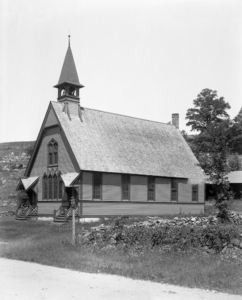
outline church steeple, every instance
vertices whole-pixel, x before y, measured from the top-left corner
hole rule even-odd
[[[70,45],[70,35],[68,36],[69,40],[68,47],[65,58],[62,68],[59,80],[57,85],[53,86],[58,89],[58,101],[62,102],[68,100],[79,103],[80,98],[79,97],[79,89],[85,87],[81,84],[80,84],[75,64],[72,52]]]

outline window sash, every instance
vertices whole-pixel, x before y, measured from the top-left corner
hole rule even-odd
[[[48,165],[58,164],[58,143],[56,141],[52,140],[51,141],[48,145]]]
[[[50,177],[48,178],[48,182],[49,190],[48,188],[49,192],[49,193],[48,197],[50,201],[51,200],[53,199],[52,191],[53,193],[53,181],[52,177]]]
[[[54,199],[58,199],[58,183],[57,176],[54,176],[53,180],[54,182],[53,181],[54,187]]]
[[[61,199],[62,199],[63,193],[63,189],[62,182],[61,178],[59,178],[58,183],[59,184],[58,191],[59,193],[58,198]]]
[[[130,175],[128,175],[124,174],[126,175],[122,175],[122,200],[130,200]]]
[[[192,201],[193,201],[197,202],[198,200],[198,184],[193,184],[192,187]]]
[[[102,177],[102,173],[93,173],[93,199],[96,199],[101,200],[101,193]]]
[[[153,201],[155,201],[155,177],[148,177],[148,200]]]
[[[48,181],[46,177],[44,177],[43,180],[43,200],[47,200],[48,198]]]
[[[178,183],[176,179],[171,179],[171,201],[178,201]]]

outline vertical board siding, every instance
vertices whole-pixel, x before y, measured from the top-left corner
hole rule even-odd
[[[145,176],[131,176],[130,187],[130,201],[147,201],[148,194],[147,185],[147,177]]]
[[[39,180],[37,185],[38,187],[38,201],[42,201],[42,177],[45,172],[47,172],[48,160],[48,151],[47,146],[51,139],[55,139],[58,143],[58,168],[62,173],[63,174],[71,172],[75,172],[75,169],[72,163],[68,153],[62,140],[60,133],[53,133],[53,134],[45,136],[44,136],[42,140],[31,171],[29,177],[34,176],[39,176]],[[48,133],[49,128],[46,132]]]
[[[171,200],[171,179],[169,178],[164,178],[158,177],[156,178],[155,195],[155,201],[160,202],[170,202]]]
[[[178,202],[192,202],[192,186],[188,181],[187,179],[178,179]]]
[[[58,121],[53,111],[53,109],[51,109],[48,116],[47,117],[45,125],[45,127],[47,126],[51,126],[59,123],[58,122]]]
[[[102,200],[107,201],[121,201],[121,175],[119,174],[107,174],[103,173],[103,183],[102,192],[103,190]]]
[[[204,203],[205,199],[205,185],[204,183],[200,183],[198,186],[198,202]]]
[[[107,216],[110,215],[156,215],[177,214],[182,213],[187,214],[191,213],[192,214],[199,214],[204,212],[204,204],[185,204],[173,203],[169,204],[161,203],[141,203],[121,202],[117,203],[97,202],[83,202],[83,216],[88,215],[90,216],[99,215]]]
[[[54,210],[56,210],[60,207],[61,203],[59,202],[53,202],[49,201],[51,202],[39,202],[38,205],[38,214],[50,215],[53,216]]]
[[[83,172],[82,177],[82,199],[85,200],[92,200],[93,194],[93,185],[92,187],[93,181],[93,173],[91,172]]]

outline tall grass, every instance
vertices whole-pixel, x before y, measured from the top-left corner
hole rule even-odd
[[[8,258],[34,262],[54,266],[88,272],[97,272],[120,275],[134,278],[174,284],[192,287],[211,289],[233,293],[242,294],[242,263],[235,260],[222,261],[218,255],[204,255],[195,251],[189,254],[177,252],[166,252],[152,251],[140,254],[129,252],[125,253],[114,250],[98,251],[80,246],[76,247],[71,245],[71,225],[56,225],[52,223],[28,221],[24,222],[2,219],[0,225],[0,239],[10,243],[0,245],[0,256]],[[81,225],[85,230],[98,224],[77,224],[77,234],[81,233]]]

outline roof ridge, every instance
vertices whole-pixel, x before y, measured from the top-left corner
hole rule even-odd
[[[109,112],[96,109],[86,107],[80,106],[83,107],[85,109],[92,110],[100,112],[102,112],[110,114],[117,115],[130,118],[135,119],[146,121],[151,122],[162,124],[167,125],[171,125],[173,124],[169,124],[162,122],[156,121],[142,118],[130,116],[129,115],[125,115],[117,113]]]
[[[167,126],[171,125],[173,126],[175,125],[165,123],[163,122],[156,121],[142,118],[135,117],[127,115],[125,115],[117,113],[109,112],[101,110],[90,108],[82,106],[81,106],[82,108],[95,111],[106,113],[110,114],[117,115],[130,118],[135,119],[151,122],[157,123],[160,124],[169,125]],[[52,102],[59,104],[59,102],[55,101],[49,101]]]

